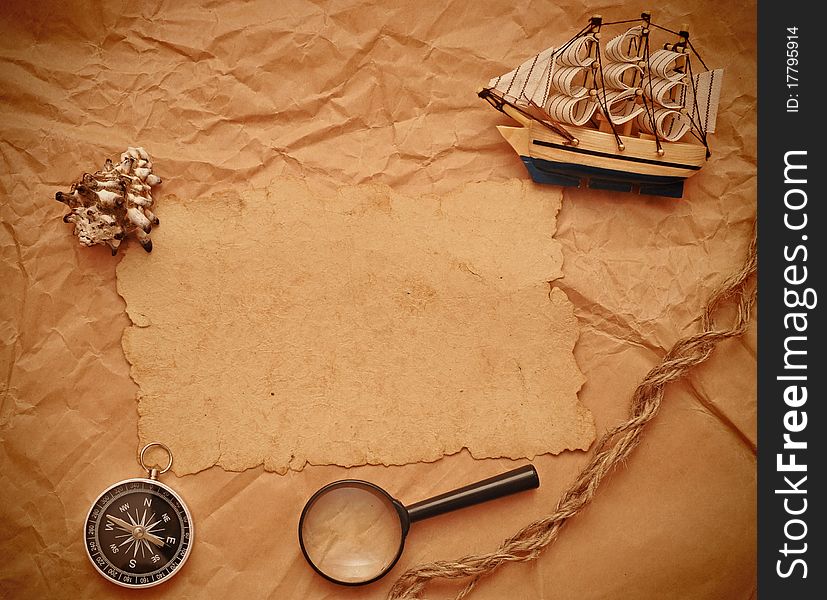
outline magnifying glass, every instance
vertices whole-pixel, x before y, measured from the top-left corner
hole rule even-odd
[[[332,482],[317,491],[307,502],[301,514],[298,531],[300,545],[306,560],[317,573],[334,583],[352,586],[374,582],[388,573],[399,560],[411,523],[482,502],[538,487],[539,479],[535,468],[530,464],[455,490],[406,506],[377,485],[361,480],[349,479]]]

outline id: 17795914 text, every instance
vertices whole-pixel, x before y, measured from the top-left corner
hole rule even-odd
[[[799,43],[798,26],[787,27],[786,46],[786,85],[788,89],[788,96],[786,102],[786,112],[791,113],[797,113],[799,110],[799,96],[798,92],[799,82]]]

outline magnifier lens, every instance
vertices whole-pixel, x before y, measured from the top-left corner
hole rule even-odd
[[[368,582],[382,575],[395,561],[402,549],[403,533],[400,515],[390,498],[379,490],[360,482],[346,481],[328,488],[318,495],[306,508],[302,518],[301,539],[307,558],[323,575],[342,583],[355,584]]]

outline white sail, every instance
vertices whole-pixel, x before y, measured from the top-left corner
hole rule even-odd
[[[605,65],[602,71],[603,82],[606,87],[611,89],[622,90],[637,87],[633,82],[638,74],[642,74],[642,69],[636,65],[631,63],[613,62]]]
[[[636,92],[634,88],[629,89],[605,91],[605,96],[603,92],[598,92],[598,97],[605,107],[601,106],[604,113],[615,125],[621,125],[635,118],[643,112],[644,106],[635,103]]]
[[[672,138],[679,139],[685,132],[682,128],[691,126],[689,120],[679,113],[674,113],[684,107],[685,95],[685,79],[686,57],[683,53],[663,49],[650,54],[648,63],[649,69],[640,86],[646,98],[656,105],[637,120],[645,132],[654,133],[653,128],[660,137],[674,141]],[[651,124],[650,110],[655,110],[655,125]]]
[[[492,79],[489,83],[489,87],[498,91],[505,97],[509,97],[513,99],[519,98],[533,87],[537,87],[537,82],[544,77],[545,70],[544,68],[555,49],[549,48],[525,61],[515,69],[503,75]]]
[[[554,61],[557,65],[586,67],[591,65],[596,59],[590,55],[591,45],[596,42],[596,38],[592,35],[585,35],[571,41],[565,48],[558,51],[554,57]]]
[[[549,82],[550,90],[575,98],[579,98],[584,96],[589,92],[584,86],[587,67],[558,67],[554,70],[553,66]]]
[[[576,39],[560,49],[555,50],[547,60],[543,73],[538,84],[529,95],[529,99],[538,106],[544,106],[547,102],[549,95],[556,92],[578,98],[584,96],[588,91],[585,86],[588,68],[594,64],[595,58],[590,55],[591,45],[597,41],[593,36],[587,35]]]
[[[518,70],[515,70],[500,76],[495,77],[490,80],[487,88],[498,91],[501,95],[505,96],[509,93],[511,84]]]
[[[581,126],[588,122],[595,113],[597,106],[592,97],[587,95],[581,98],[573,98],[569,96],[561,94],[551,94],[548,99],[545,107],[546,111],[550,117],[555,120],[572,125]]]
[[[547,102],[548,96],[554,92],[580,98],[588,92],[584,86],[586,69],[596,60],[590,54],[591,45],[597,41],[592,35],[586,35],[575,39],[562,48],[549,48],[522,63],[516,69],[490,80],[488,87],[497,91],[504,97],[509,98],[516,103],[526,105],[532,103],[543,107]]]
[[[716,69],[711,71],[707,71],[693,77],[694,91],[687,89],[685,106],[689,117],[698,124],[702,131],[709,133],[714,133],[723,77],[723,69]]]
[[[652,53],[649,57],[649,66],[651,73],[658,77],[672,81],[681,80],[684,76],[682,64],[685,58],[683,53],[663,49]]]
[[[684,105],[684,93],[685,83],[677,80],[671,81],[667,79],[654,78],[651,80],[645,80],[642,87],[646,97],[663,107],[680,110]]]
[[[535,70],[527,80],[525,90],[517,100],[517,103],[526,105],[535,104],[539,106],[543,105],[548,94],[547,87],[547,82],[549,70],[549,61],[545,61],[545,64],[540,68]]]
[[[536,63],[531,66],[525,82],[525,87],[521,94],[518,95],[517,102],[521,104],[528,104],[532,102],[540,106],[544,104],[548,94],[548,81],[552,56],[555,50],[554,48],[550,48],[537,55]]]
[[[642,26],[636,26],[609,41],[605,46],[604,52],[606,56],[610,61],[619,62],[636,62],[641,59],[640,54],[642,49],[641,44]]]
[[[663,140],[671,142],[677,141],[689,131],[691,125],[688,119],[680,112],[673,109],[663,108],[645,109],[637,118],[637,123],[641,130],[650,134],[655,134]],[[653,115],[650,113],[654,113],[654,124],[653,121]]]

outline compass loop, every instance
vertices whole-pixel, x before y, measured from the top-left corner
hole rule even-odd
[[[170,470],[173,463],[173,456],[171,451],[165,444],[157,442],[153,442],[146,445],[140,450],[139,457],[139,462],[142,468],[147,471],[151,475],[154,473],[163,474]],[[153,467],[147,466],[144,460],[145,453],[152,447],[160,447],[167,453],[168,459],[168,463],[164,468],[159,470]]]

